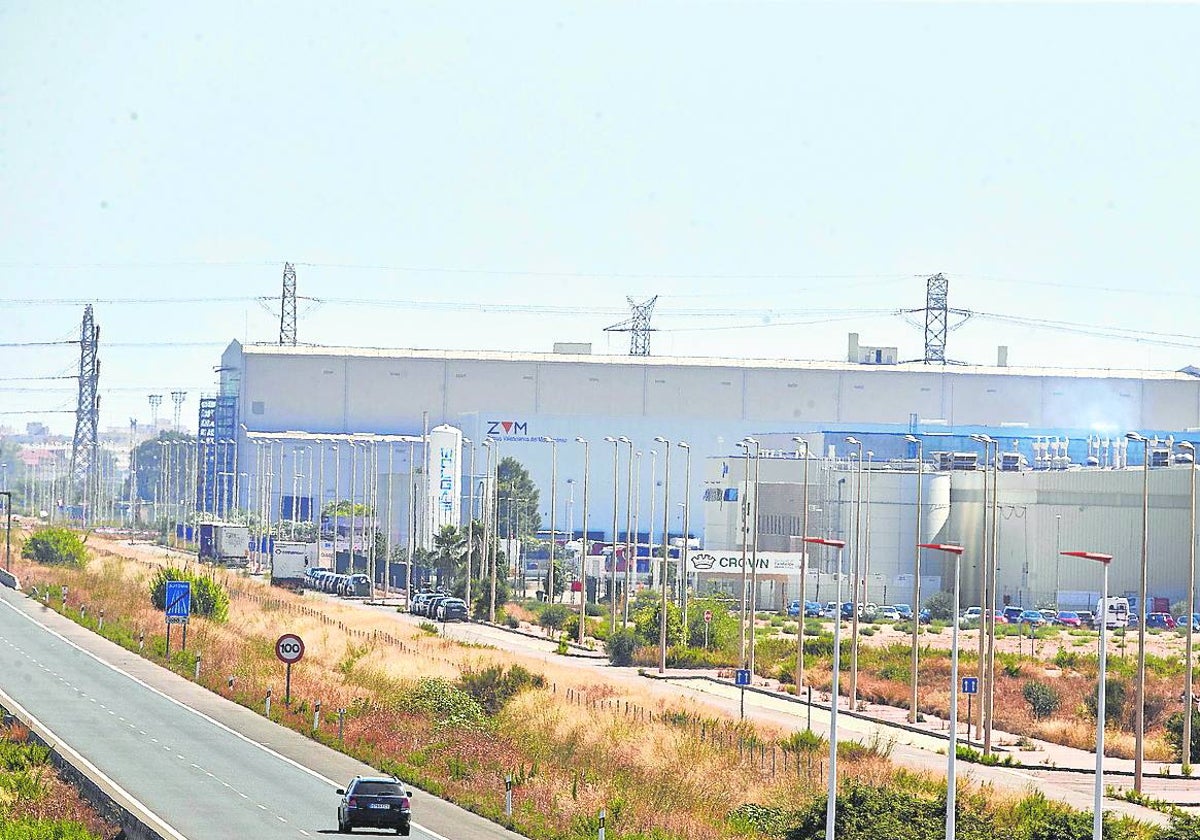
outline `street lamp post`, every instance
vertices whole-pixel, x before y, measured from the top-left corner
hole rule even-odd
[[[634,464],[634,444],[628,437],[620,436],[618,441],[627,445],[628,449],[627,458],[627,474],[625,554],[625,571],[623,577],[623,621],[626,626],[629,622],[630,604],[629,598],[633,575],[633,569],[636,565],[636,540],[634,540],[634,550],[631,551],[631,537],[634,488],[633,468]]]
[[[748,558],[749,522],[750,514],[750,478],[749,459],[750,445],[748,437],[736,444],[743,449],[744,456],[743,467],[743,488],[745,497],[740,503],[742,523],[741,556],[741,593],[739,619],[740,629],[740,665],[745,668],[747,661],[747,625],[746,621],[749,567]]]
[[[760,508],[759,504],[760,488],[761,443],[756,439],[747,437],[748,442],[755,446],[754,463],[754,484],[752,520],[753,532],[751,547],[750,596],[749,616],[750,626],[749,653],[749,668],[753,674],[755,665],[756,649],[756,624],[758,591],[757,572],[757,565],[760,524]],[[664,543],[666,537],[664,532]]]
[[[835,832],[837,777],[837,722],[839,702],[840,650],[841,628],[841,612],[842,550],[846,542],[841,540],[804,536],[804,543],[828,546],[837,549],[836,575],[838,608],[834,615],[834,643],[832,657],[832,676],[830,710],[829,749],[829,767],[828,771],[825,840],[834,840]]]
[[[864,453],[862,441],[852,436],[847,436],[844,441],[858,448],[858,459],[856,481],[855,520],[855,542],[852,572],[852,593],[851,598],[852,616],[851,665],[850,688],[850,707],[853,711],[857,706],[857,690],[859,615],[860,611],[859,596],[859,584],[862,532],[863,457]],[[840,602],[838,606],[839,612],[841,608]]]
[[[945,822],[945,840],[955,840],[956,796],[956,763],[958,718],[957,714],[959,645],[959,622],[956,615],[953,624],[952,639],[950,693],[950,728],[949,732],[947,782],[947,798]],[[956,611],[960,595],[960,561],[964,548],[958,545],[929,543],[919,544],[919,548],[940,551],[952,555],[954,559],[953,592],[953,601]]]
[[[915,724],[919,715],[918,683],[920,610],[920,571],[921,551],[919,544],[922,537],[921,524],[922,520],[923,466],[923,441],[914,435],[905,435],[905,440],[917,446],[917,479],[915,532],[918,545],[915,552],[913,590],[911,656],[911,688],[909,721]]]
[[[1142,793],[1144,750],[1144,713],[1146,650],[1146,609],[1148,562],[1148,511],[1150,455],[1148,438],[1136,432],[1129,432],[1125,435],[1128,440],[1143,443],[1143,475],[1141,553],[1138,607],[1138,654],[1135,690],[1135,722],[1134,791]],[[1101,608],[1102,614],[1108,605],[1102,604]]]
[[[468,533],[464,590],[464,599],[467,605],[468,615],[472,614],[471,600],[472,560],[474,537],[475,479],[475,444],[470,438],[463,437],[462,442],[470,447],[470,453],[468,473],[469,477],[468,508]],[[390,475],[389,477],[389,518],[390,516]]]
[[[685,451],[685,458],[683,520],[683,545],[679,563],[680,574],[676,577],[680,582],[682,606],[683,636],[683,642],[685,646],[689,643],[688,620],[689,547],[690,505],[691,448],[687,442],[681,441],[676,445]]]
[[[612,436],[605,436],[603,440],[613,444],[613,505],[611,549],[609,559],[610,571],[610,632],[616,632],[616,617],[617,579],[616,575],[617,563],[617,538],[619,503],[619,458],[618,439]]]
[[[803,683],[804,669],[804,653],[803,638],[806,613],[806,577],[808,569],[807,558],[808,552],[806,546],[802,545],[802,556],[800,562],[798,596],[800,610],[797,625],[797,658],[795,679],[796,693],[799,697]],[[802,537],[807,535],[808,527],[808,495],[810,451],[806,438],[795,436],[792,440],[802,446],[804,458],[801,525]]]
[[[557,474],[557,441],[553,437],[543,436],[543,441],[551,444],[552,465],[551,480],[550,539],[550,547],[547,580],[547,603],[554,603],[554,567],[556,543],[556,496]]]
[[[1102,840],[1103,813],[1102,806],[1104,788],[1103,779],[1104,744],[1106,705],[1106,607],[1108,595],[1108,573],[1112,555],[1084,551],[1062,551],[1060,555],[1084,558],[1101,563],[1103,569],[1102,578],[1098,673],[1097,704],[1096,756],[1094,782],[1093,840]]]
[[[586,587],[587,576],[586,565],[587,558],[589,509],[588,502],[589,487],[590,447],[589,441],[578,435],[575,440],[583,445],[584,455],[583,488],[583,516],[580,565],[581,595],[580,599],[578,635],[577,642],[582,645],[584,641],[584,632],[587,596]]]
[[[985,500],[987,475],[986,468],[989,462],[991,466],[992,489],[990,496],[990,531],[986,526],[984,534],[985,549],[983,555],[985,562],[980,622],[980,673],[987,675],[982,687],[983,693],[980,704],[980,713],[983,726],[983,755],[991,755],[992,749],[993,714],[995,678],[995,650],[996,586],[998,559],[998,500],[999,442],[989,435],[972,435],[972,439],[984,444],[985,460]],[[986,635],[986,651],[984,645]]]
[[[1189,512],[1189,575],[1186,618],[1187,624],[1186,630],[1184,696],[1184,714],[1182,738],[1182,770],[1187,776],[1191,768],[1192,750],[1191,745],[1193,712],[1195,705],[1193,699],[1193,630],[1195,622],[1196,554],[1196,521],[1197,513],[1196,500],[1197,489],[1195,455],[1196,447],[1192,442],[1184,441],[1179,443],[1179,447],[1190,454],[1189,471],[1190,475]]]
[[[664,454],[663,553],[661,572],[660,633],[659,648],[659,674],[665,673],[667,641],[667,592],[668,552],[669,504],[670,456],[672,442],[661,436],[656,436],[654,440],[664,445]]]

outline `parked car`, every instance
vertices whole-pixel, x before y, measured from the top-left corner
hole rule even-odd
[[[893,606],[902,621],[911,621],[913,616],[912,607],[908,604],[895,604]]]
[[[450,597],[442,600],[437,609],[436,619],[443,621],[467,621],[469,612],[468,607],[465,601],[459,598]]]
[[[1046,623],[1053,624],[1057,619],[1058,609],[1045,608],[1038,611],[1045,617]]]
[[[437,594],[430,598],[426,603],[423,615],[427,617],[436,619],[437,615],[437,610],[441,602],[445,600],[448,596],[443,594]]]
[[[805,617],[812,617],[816,618],[822,616],[822,606],[819,602],[813,601],[806,601],[805,612]]]
[[[1094,612],[1082,610],[1077,612],[1081,627],[1085,628],[1096,629],[1095,622],[1095,617]]]
[[[345,789],[337,788],[337,793],[342,797],[338,807],[337,819],[339,833],[348,833],[354,829],[363,827],[391,829],[404,836],[409,835],[411,826],[411,791],[405,789],[400,781],[393,777],[377,777],[355,776]]]
[[[799,617],[801,613],[801,602],[798,600],[794,600],[789,603],[786,611],[788,616],[793,617]]]
[[[1033,627],[1039,627],[1046,624],[1047,620],[1041,611],[1032,609],[1028,610],[1024,610],[1018,620],[1018,624],[1029,625]]]
[[[995,612],[995,624],[1005,624],[1009,623],[1008,620],[1002,612]],[[987,610],[983,615],[983,621],[990,621],[992,618],[993,610]]]
[[[919,624],[930,624],[932,620],[931,609],[925,608],[919,612]]]
[[[1135,613],[1130,613],[1128,616],[1126,626],[1131,629],[1135,629],[1139,627],[1139,618]]]
[[[1175,620],[1169,613],[1160,612],[1148,614],[1146,621],[1146,628],[1173,629],[1177,626]]]
[[[971,606],[960,612],[958,619],[960,627],[968,627],[980,624],[983,612],[981,607],[977,606]]]
[[[1200,613],[1192,613],[1192,630],[1195,632],[1200,632]],[[1182,614],[1176,618],[1176,625],[1186,628],[1187,626],[1187,614]]]
[[[415,593],[408,605],[408,611],[412,614],[419,615],[424,601],[430,597],[428,593]]]
[[[876,604],[868,602],[859,604],[859,617],[864,620],[871,621],[877,620],[879,611],[879,608]]]
[[[1023,607],[1016,606],[1006,606],[1003,611],[1005,617],[1008,623],[1017,623],[1019,620],[1021,615],[1024,611]]]
[[[1059,611],[1055,619],[1055,623],[1064,626],[1077,628],[1082,626],[1082,622],[1078,613],[1073,611]]]
[[[886,605],[879,609],[878,617],[880,621],[889,622],[896,622],[900,620],[900,615],[897,609],[894,606]]]

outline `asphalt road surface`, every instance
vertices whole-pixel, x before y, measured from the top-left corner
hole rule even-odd
[[[355,774],[375,771],[164,670],[104,640],[10,589],[0,587],[0,702],[21,716],[29,715],[80,764],[90,765],[101,778],[101,787],[135,802],[135,812],[164,838],[195,840],[239,838],[297,838],[336,834],[337,788]],[[420,791],[414,791],[412,837],[441,840],[517,840],[519,835]],[[355,834],[391,834],[359,828]]]

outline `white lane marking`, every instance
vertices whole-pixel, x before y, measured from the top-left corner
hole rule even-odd
[[[276,814],[276,818],[281,822],[286,824],[287,820],[283,817]]]
[[[0,687],[0,697],[5,707],[23,717],[27,725],[33,722],[35,728],[39,728],[55,742],[55,748],[64,753],[70,755],[76,765],[83,767],[102,780],[142,811],[143,815],[167,836],[176,840],[188,839],[167,823],[148,807],[129,793],[122,787],[79,753],[37,718],[30,713]]]
[[[339,783],[237,731],[227,725],[171,696],[86,649],[35,618],[21,611],[4,599],[0,599],[0,604],[9,609],[21,618],[40,628],[99,664],[128,679],[169,702],[211,724],[250,745],[336,789]],[[437,832],[414,821],[410,824],[437,840],[450,840]]]

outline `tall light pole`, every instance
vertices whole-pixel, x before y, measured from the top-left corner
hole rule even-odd
[[[1106,708],[1106,604],[1108,596],[1108,569],[1113,556],[1106,554],[1084,551],[1061,551],[1061,555],[1083,558],[1101,563],[1103,569],[1102,578],[1098,673],[1097,704],[1096,758],[1094,778],[1094,795],[1093,840],[1102,840],[1103,814],[1102,806],[1104,789],[1103,778],[1104,744]]]
[[[744,497],[740,504],[742,520],[741,561],[742,572],[739,620],[740,626],[740,663],[742,667],[747,667],[747,605],[749,570],[748,546],[749,538],[750,504],[750,469],[749,465],[750,439],[746,438],[736,444],[743,449],[744,459],[743,481]]]
[[[996,585],[998,558],[998,496],[999,442],[988,435],[977,434],[971,436],[973,440],[984,444],[985,460],[984,484],[986,501],[987,465],[991,466],[992,489],[990,495],[990,532],[986,524],[989,519],[985,514],[984,547],[984,567],[980,625],[980,674],[986,676],[982,686],[983,693],[980,704],[980,712],[983,729],[983,755],[990,755],[992,750],[993,713],[995,673],[995,639]]]
[[[956,615],[953,624],[952,639],[950,693],[950,723],[948,753],[946,812],[945,819],[945,840],[955,840],[956,778],[955,779],[958,725],[957,704],[959,689],[958,669],[959,657],[959,622]],[[939,551],[952,555],[954,564],[953,587],[954,604],[957,604],[960,596],[960,562],[964,548],[958,545],[929,543],[919,544],[920,548]]]
[[[1150,458],[1149,439],[1136,432],[1129,432],[1125,435],[1128,440],[1143,443],[1143,475],[1141,553],[1138,607],[1138,654],[1135,690],[1135,725],[1134,788],[1137,793],[1142,793],[1144,753],[1144,713],[1146,650],[1146,607],[1148,564],[1148,511]],[[1106,602],[1100,609],[1103,614],[1107,608]]]
[[[544,435],[543,440],[551,445],[551,464],[552,468],[551,475],[550,548],[547,581],[547,603],[554,603],[554,567],[556,543],[556,499],[557,477],[557,441],[552,437]]]
[[[797,697],[803,684],[804,668],[804,656],[803,635],[806,612],[806,577],[808,569],[807,559],[808,553],[806,543],[802,547],[802,554],[799,573],[798,597],[800,609],[797,625],[797,659],[795,681]],[[808,537],[808,495],[810,450],[806,439],[796,435],[792,440],[798,444],[797,455],[802,445],[804,459],[801,521],[802,539]]]
[[[1186,619],[1187,623],[1186,632],[1184,695],[1184,714],[1182,740],[1182,769],[1185,775],[1189,774],[1191,767],[1191,755],[1192,721],[1195,704],[1193,700],[1193,630],[1195,622],[1196,554],[1196,519],[1197,515],[1196,498],[1197,490],[1195,457],[1196,449],[1194,444],[1187,441],[1179,442],[1179,447],[1190,455],[1189,471],[1190,475],[1189,512],[1189,575]]]
[[[623,605],[623,622],[627,625],[629,621],[630,605],[630,593],[633,575],[633,570],[636,566],[636,550],[631,551],[631,543],[632,515],[634,484],[633,476],[634,448],[633,442],[627,436],[620,436],[618,441],[627,445],[628,449],[627,458],[626,530],[625,541],[625,571],[623,577],[624,584]]]
[[[669,501],[670,455],[672,442],[661,436],[656,436],[654,440],[664,445],[664,491],[663,514],[663,555],[661,567],[660,637],[659,644],[659,674],[665,673],[667,642],[667,595],[668,557],[669,553],[667,535],[668,534],[670,505]]]
[[[914,558],[914,574],[912,614],[911,663],[911,688],[909,721],[913,723],[917,722],[919,712],[918,685],[920,612],[921,550],[919,543],[922,538],[923,453],[923,441],[915,435],[905,435],[905,441],[917,445],[917,480],[915,530],[917,545]],[[957,622],[957,611],[953,619]]]
[[[689,566],[690,505],[691,449],[689,443],[681,441],[676,445],[685,451],[685,460],[683,516],[683,545],[679,565],[681,572],[677,577],[680,581],[682,606],[683,645],[687,645],[689,641],[688,634],[688,600]]]
[[[586,589],[587,574],[586,569],[588,538],[589,509],[588,505],[590,477],[590,445],[587,439],[577,436],[575,440],[583,445],[584,455],[583,488],[583,516],[582,537],[581,544],[583,548],[580,561],[581,596],[580,601],[578,635],[577,642],[582,645],[584,641],[584,627],[585,623],[587,594]]]
[[[470,446],[469,468],[468,515],[468,533],[466,561],[464,599],[467,605],[469,617],[472,611],[471,602],[472,558],[474,537],[475,483],[475,446],[472,440],[464,436],[461,443]]]
[[[858,660],[859,618],[860,609],[859,598],[859,578],[861,570],[862,513],[863,463],[864,450],[862,441],[853,436],[847,436],[845,442],[858,447],[858,459],[856,476],[855,525],[855,537],[852,576],[852,594],[851,599],[852,615],[851,665],[850,688],[850,710],[857,708],[857,682]],[[840,602],[838,606],[840,612],[841,606]]]
[[[613,444],[613,505],[611,550],[609,560],[610,570],[610,632],[616,632],[617,598],[617,579],[616,575],[617,565],[617,540],[619,497],[619,460],[618,439],[611,436],[605,436],[603,440]]]
[[[756,624],[758,591],[757,574],[757,565],[760,524],[760,511],[759,504],[760,486],[759,479],[760,475],[761,445],[756,438],[745,439],[755,447],[754,462],[754,473],[753,514],[751,521],[754,530],[751,545],[750,600],[749,617],[750,625],[749,668],[753,674],[755,664],[756,648]]]
[[[828,546],[837,549],[836,561],[837,595],[838,608],[834,614],[834,644],[832,658],[832,677],[830,711],[829,750],[825,836],[825,840],[834,840],[835,833],[837,779],[837,721],[839,704],[840,648],[841,635],[842,561],[842,550],[846,542],[841,540],[804,536],[804,543]]]

